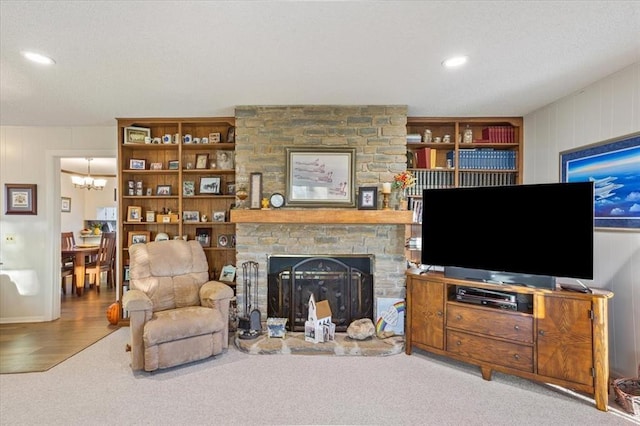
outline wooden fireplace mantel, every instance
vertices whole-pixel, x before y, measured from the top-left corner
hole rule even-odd
[[[409,210],[405,211],[389,210],[368,210],[346,209],[305,209],[284,208],[267,210],[249,209],[231,209],[230,219],[231,223],[262,223],[285,224],[391,224],[403,225],[412,223],[413,212]]]

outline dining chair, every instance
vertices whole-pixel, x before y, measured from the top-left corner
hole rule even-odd
[[[94,260],[93,260],[86,264],[85,268],[85,272],[89,277],[88,281],[91,286],[95,284],[97,292],[100,292],[101,275],[102,271],[107,273],[107,283],[108,287],[115,286],[115,260],[116,238],[116,232],[103,232],[101,238],[99,250]]]
[[[66,294],[66,277],[71,276],[72,278],[72,289],[76,288],[75,270],[75,259],[73,255],[69,256],[63,256],[61,259],[61,279],[62,290],[63,294]],[[61,249],[70,248],[75,247],[75,240],[73,232],[61,232]]]

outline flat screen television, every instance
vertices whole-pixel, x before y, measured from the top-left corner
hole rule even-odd
[[[457,278],[556,289],[556,278],[593,279],[594,196],[592,182],[571,182],[482,187],[473,187],[423,190],[423,203],[421,261],[424,265],[443,266],[445,275]]]

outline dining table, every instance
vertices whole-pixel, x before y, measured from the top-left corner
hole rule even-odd
[[[82,296],[84,290],[86,270],[86,259],[94,257],[98,254],[100,246],[96,244],[95,245],[89,244],[82,244],[69,247],[61,247],[61,254],[63,258],[73,256],[74,258],[74,274],[76,285],[76,292],[77,296]]]

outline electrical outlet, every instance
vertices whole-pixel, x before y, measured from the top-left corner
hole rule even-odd
[[[16,241],[16,236],[12,234],[8,234],[5,236],[5,240],[7,244],[14,244]]]

